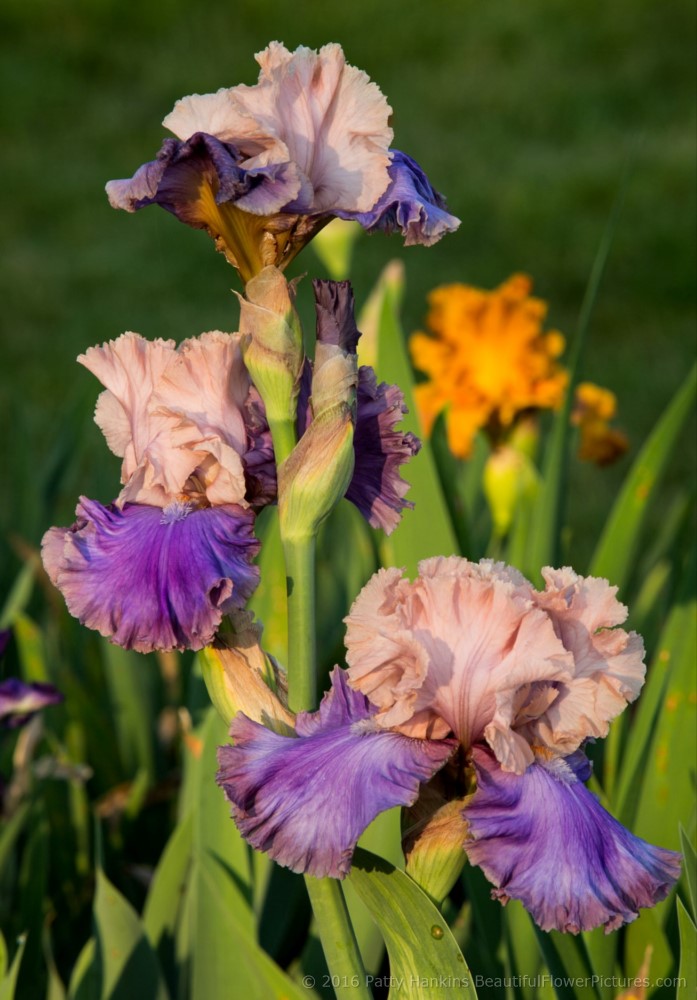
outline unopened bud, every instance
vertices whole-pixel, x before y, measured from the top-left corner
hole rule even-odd
[[[199,655],[203,675],[211,699],[225,722],[229,724],[239,711],[251,719],[279,733],[290,735],[294,730],[294,717],[285,704],[283,675],[275,661],[264,652],[261,646],[261,626],[253,621],[253,615],[245,611],[233,611],[227,627],[214,646],[205,648]]]
[[[296,447],[279,469],[279,507],[281,530],[284,539],[314,538],[321,524],[348,489],[354,469],[353,418],[350,407],[343,402],[324,410],[315,417]]]
[[[253,381],[263,399],[272,433],[276,422],[294,423],[300,376],[304,360],[302,330],[294,304],[295,292],[294,285],[287,282],[280,270],[268,265],[247,283],[244,298],[240,297],[240,332],[242,336],[244,359]]]
[[[445,802],[429,784],[423,787],[416,804],[403,812],[403,847],[407,864],[406,871],[439,906],[445,898],[459,876],[466,861],[464,846],[467,840],[468,828],[462,812],[468,801],[467,797]]]
[[[533,464],[526,455],[508,445],[503,445],[490,455],[484,468],[483,481],[484,490],[491,512],[496,534],[503,537],[510,528],[517,509],[521,503],[533,501],[539,489],[539,475]]]

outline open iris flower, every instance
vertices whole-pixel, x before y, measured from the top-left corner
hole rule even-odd
[[[131,179],[110,181],[106,188],[112,206],[132,212],[151,204],[158,204],[192,227],[206,230],[246,282],[268,264],[285,267],[306,243],[332,218],[355,219],[367,230],[401,231],[407,244],[432,244],[459,225],[418,165],[405,154],[389,149],[393,134],[388,122],[391,109],[376,84],[363,72],[347,64],[339,44],[326,45],[317,52],[302,46],[291,54],[280,42],[273,42],[256,57],[261,67],[258,83],[182,98],[162,123],[178,138],[165,140],[156,160],[142,165]]]
[[[230,727],[234,745],[220,748],[218,779],[232,805],[233,816],[247,840],[283,865],[318,876],[345,876],[359,835],[379,812],[393,805],[413,805],[427,780],[446,764],[463,805],[452,828],[472,863],[480,866],[493,885],[495,899],[519,898],[542,928],[576,932],[603,925],[608,932],[635,918],[639,910],[664,898],[679,875],[679,856],[638,839],[612,818],[584,786],[591,769],[582,749],[586,740],[607,735],[610,721],[637,697],[645,673],[641,638],[619,627],[627,615],[606,580],[578,577],[571,569],[544,570],[545,590],[538,591],[514,569],[486,560],[476,564],[455,557],[426,560],[413,584],[396,569],[378,571],[359,595],[347,620],[348,671],[334,669],[331,688],[317,713],[297,715],[294,736],[279,735],[238,713]]]
[[[52,581],[62,591],[71,614],[117,644],[143,652],[175,648],[200,649],[211,641],[227,609],[243,606],[258,582],[258,570],[251,562],[259,547],[253,533],[254,515],[248,497],[265,486],[246,472],[256,471],[268,445],[268,433],[242,360],[239,337],[215,332],[183,342],[177,350],[173,341],[150,341],[130,332],[100,348],[91,348],[78,359],[106,386],[97,403],[95,418],[112,451],[122,459],[122,491],[108,507],[84,497],[78,502],[76,522],[69,528],[51,528],[43,538],[43,562]]]

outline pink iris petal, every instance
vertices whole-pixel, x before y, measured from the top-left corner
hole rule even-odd
[[[644,648],[641,636],[618,627],[627,617],[627,608],[616,599],[617,588],[602,579],[581,577],[569,568],[557,570],[546,568],[542,571],[547,589],[534,595],[534,603],[548,614],[565,648],[573,654],[574,670],[570,680],[559,685],[558,696],[545,712],[531,724],[528,735],[530,739],[563,754],[571,753],[587,739],[607,736],[610,721],[623,711],[626,705],[637,698],[645,677]]]
[[[650,907],[666,896],[680,874],[680,855],[654,846],[634,836],[607,813],[582,783],[589,773],[581,753],[572,758],[533,763],[522,776],[506,773],[487,749],[475,746],[473,755],[479,787],[464,813],[472,840],[465,845],[470,861],[480,867],[496,888],[491,894],[505,903],[509,898],[519,899],[542,929],[576,933],[604,925],[607,933],[637,918],[639,908]]]
[[[485,737],[506,768],[522,772],[532,760],[532,750],[514,728],[520,711],[540,702],[538,690],[542,684],[553,690],[556,683],[569,678],[574,660],[559,640],[547,615],[533,604],[531,587],[518,572],[487,559],[477,564],[455,557],[422,561],[419,576],[412,584],[395,569],[379,571],[360,593],[347,618],[346,642],[350,681],[379,708],[379,723],[409,735],[442,737],[453,731],[465,747]]]
[[[245,504],[244,454],[256,446],[255,436],[265,432],[251,417],[249,406],[251,384],[242,359],[238,336],[215,331],[186,341],[177,349],[172,341],[151,341],[130,332],[100,347],[91,348],[78,359],[107,387],[98,400],[95,417],[112,451],[123,458],[121,503],[145,503],[163,507],[187,488],[187,480],[195,474],[198,481],[195,492],[204,492],[209,502]]]
[[[347,874],[358,838],[374,817],[387,808],[414,803],[421,782],[428,780],[450,757],[456,741],[421,741],[376,728],[372,720],[374,711],[363,696],[348,687],[344,672],[336,668],[332,676],[332,686],[316,713],[297,716],[297,738],[281,736],[239,714],[232,723],[231,733],[236,745],[220,747],[218,781],[232,805],[232,816],[247,840],[282,865],[318,877],[342,877]]]
[[[341,47],[336,44],[327,44],[317,52],[301,46],[292,54],[281,43],[273,42],[256,57],[261,67],[258,83],[251,87],[240,85],[227,92],[237,120],[230,119],[225,134],[244,152],[265,148],[241,164],[247,169],[289,159],[300,171],[301,187],[295,200],[285,207],[289,211],[318,213],[338,210],[365,211],[372,207],[388,186],[388,150],[393,134],[388,122],[391,109],[377,86],[361,71],[347,64]],[[172,115],[164,124],[172,128]]]

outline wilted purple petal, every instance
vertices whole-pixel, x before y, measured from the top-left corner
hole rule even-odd
[[[534,763],[521,775],[503,771],[489,750],[476,747],[473,753],[479,787],[464,813],[473,840],[465,845],[471,862],[481,867],[489,880],[497,887],[491,894],[505,903],[510,898],[520,899],[543,930],[554,929],[574,933],[603,925],[607,933],[637,918],[639,908],[652,906],[665,897],[680,874],[680,855],[639,840],[608,814],[581,782],[588,774],[581,753],[546,764]]]
[[[232,805],[232,814],[245,839],[282,865],[318,877],[343,877],[348,873],[357,839],[377,814],[394,806],[414,803],[421,783],[429,779],[450,757],[456,742],[417,740],[374,728],[370,717],[374,712],[366,698],[348,687],[344,672],[336,668],[332,676],[332,689],[326,695],[318,712],[297,717],[297,738],[280,736],[238,714],[230,730],[236,745],[220,747],[218,781]]]
[[[196,509],[189,503],[173,503],[166,509],[130,503],[122,509],[82,498],[76,510],[78,520],[70,529],[51,528],[44,537],[42,553],[45,567],[55,585],[62,591],[70,612],[84,624],[126,648],[147,652],[157,649],[200,649],[211,641],[226,609],[243,606],[258,583],[258,568],[250,564],[259,547],[253,535],[254,514],[233,504]]]
[[[26,683],[17,678],[10,678],[0,683],[0,728],[11,729],[17,728],[28,722],[37,712],[46,707],[63,701],[63,696],[53,685],[42,683]]]
[[[273,214],[294,198],[300,187],[296,166],[290,163],[276,163],[247,170],[238,165],[243,158],[234,146],[205,133],[197,132],[185,141],[165,139],[156,160],[141,166],[132,179],[110,181],[106,187],[111,206],[132,212],[155,202],[195,228],[209,228],[213,221],[208,217],[202,191],[207,185],[217,206],[229,202],[252,214]]]
[[[448,232],[456,231],[461,221],[447,212],[445,199],[431,185],[425,173],[413,159],[398,150],[391,150],[392,160],[389,170],[391,184],[370,211],[362,213],[352,212],[336,212],[340,218],[357,221],[366,231],[380,230],[390,233],[398,230],[405,238],[405,245],[432,245]]]
[[[313,279],[313,285],[317,322],[316,330],[318,343],[338,346],[347,353],[355,355],[360,334],[356,326],[354,315],[354,295],[349,281],[328,281]]]
[[[413,503],[404,499],[410,485],[400,477],[400,466],[420,451],[421,443],[415,435],[394,429],[407,411],[402,392],[396,385],[378,384],[373,369],[363,365],[359,370],[356,423],[354,433],[355,464],[353,477],[346,495],[374,528],[381,528],[388,534],[398,525],[403,508],[413,508]]]

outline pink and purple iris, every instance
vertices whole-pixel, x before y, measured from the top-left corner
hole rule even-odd
[[[244,459],[265,447],[264,432],[242,359],[239,338],[214,331],[175,347],[174,341],[150,341],[130,332],[99,348],[92,348],[78,359],[107,387],[98,400],[95,419],[113,452],[122,458],[122,492],[110,506],[82,497],[77,508],[77,521],[69,528],[51,528],[44,537],[42,552],[47,574],[64,595],[70,612],[83,623],[123,646],[143,652],[159,649],[199,649],[211,642],[225,612],[244,604],[258,583],[258,569],[251,563],[259,547],[253,533],[254,513],[248,501]]]
[[[122,492],[109,506],[83,497],[76,510],[77,520],[70,528],[50,528],[43,540],[43,560],[50,578],[63,593],[70,612],[84,624],[122,646],[144,652],[177,648],[201,649],[212,641],[225,613],[244,605],[258,583],[258,570],[252,561],[260,546],[253,533],[256,512],[277,497],[276,471],[270,434],[263,404],[244,367],[240,335],[210,332],[176,346],[173,341],[148,341],[133,332],[83,354],[79,360],[106,386],[97,403],[95,418],[112,451],[122,459]],[[397,387],[377,384],[372,369],[360,371],[355,435],[356,465],[347,495],[372,525],[392,531],[408,503],[398,467],[418,450],[417,438],[394,429],[405,409]],[[318,341],[333,336],[336,327],[351,328],[354,347],[359,335],[353,319],[353,299],[349,284],[316,283]],[[306,388],[297,426],[303,434],[312,415]],[[307,385],[312,366],[306,361]]]
[[[382,570],[363,588],[347,619],[348,670],[334,669],[331,688],[317,713],[298,716],[295,737],[280,736],[238,714],[230,730],[235,745],[220,748],[218,779],[232,805],[233,817],[248,840],[284,865],[319,876],[344,877],[359,835],[377,814],[390,806],[414,804],[422,784],[449,760],[451,766],[461,760],[461,797],[476,779],[476,791],[466,799],[462,813],[466,831],[458,843],[493,884],[495,899],[520,899],[542,929],[576,932],[602,926],[611,931],[666,896],[679,874],[679,855],[639,840],[612,818],[585,786],[591,767],[582,750],[587,739],[606,735],[611,720],[637,696],[645,675],[641,637],[619,628],[627,613],[606,581],[579,577],[569,569],[544,571],[545,589],[539,592],[514,569],[486,560],[477,564],[455,557],[426,560],[412,583],[396,569]]]
[[[276,41],[256,56],[261,68],[258,83],[182,98],[162,123],[178,138],[165,140],[156,160],[142,165],[131,179],[110,181],[106,188],[112,206],[132,212],[156,203],[190,226],[207,230],[246,281],[268,263],[283,268],[318,230],[334,217],[357,220],[366,230],[400,231],[408,244],[432,244],[459,225],[420,167],[410,157],[389,147],[394,133],[388,124],[391,109],[377,86],[363,72],[347,64],[340,45],[330,43],[317,52],[301,46],[293,54]]]

